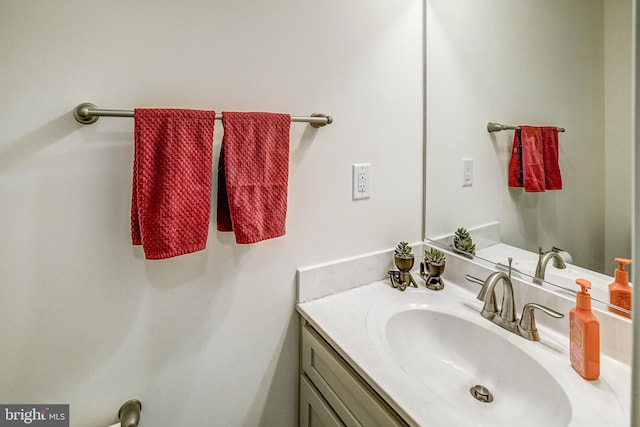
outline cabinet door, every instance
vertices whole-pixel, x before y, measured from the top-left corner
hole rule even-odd
[[[299,427],[344,427],[344,425],[335,414],[328,404],[320,395],[315,388],[304,375],[300,375],[300,402]]]
[[[301,359],[303,372],[330,406],[344,424],[349,427],[402,427],[407,425],[348,364],[310,325],[304,324],[302,332],[302,352]]]

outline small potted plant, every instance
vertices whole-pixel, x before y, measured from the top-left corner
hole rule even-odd
[[[460,242],[466,240],[472,240],[469,232],[465,228],[461,227],[456,230],[454,234],[453,241],[454,248],[457,247]]]
[[[474,254],[475,256],[476,250],[475,245],[472,240],[463,240],[458,244],[457,248],[457,252],[468,258],[473,258]]]
[[[412,249],[408,242],[400,241],[394,251],[394,260],[396,265],[400,271],[409,271],[413,267],[414,261],[414,254],[412,253]]]
[[[476,248],[469,233],[466,229],[461,227],[457,229],[454,235],[453,242],[453,246],[454,252],[461,254],[471,259],[475,253]]]
[[[444,288],[444,284],[440,276],[444,273],[446,259],[444,253],[435,248],[431,248],[424,251],[424,261],[422,266],[421,264],[421,276],[425,279],[427,288],[434,290],[440,290]]]
[[[445,264],[446,258],[443,252],[435,248],[431,248],[424,251],[424,260],[428,265],[442,266]]]
[[[412,249],[408,242],[400,241],[394,251],[394,262],[399,271],[395,272],[389,272],[393,287],[403,290],[409,285],[417,287],[415,281],[411,275],[410,271],[413,267],[414,263],[414,254],[412,253]]]

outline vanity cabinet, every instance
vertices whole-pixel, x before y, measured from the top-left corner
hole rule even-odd
[[[300,412],[299,427],[342,427],[345,425],[336,414],[314,386],[305,375],[300,375]]]
[[[407,425],[394,411],[312,327],[309,323],[303,320],[301,343],[300,407],[299,423],[301,427],[335,426],[360,427],[390,427]]]

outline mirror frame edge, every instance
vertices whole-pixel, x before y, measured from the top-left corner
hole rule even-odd
[[[423,242],[426,240],[426,203],[427,197],[426,193],[427,183],[426,181],[427,177],[427,117],[427,34],[427,0],[422,0],[421,4],[422,6],[422,99],[422,168],[421,191],[421,207],[422,211],[421,238]]]
[[[640,188],[640,151],[637,147],[640,143],[640,108],[640,88],[638,83],[640,76],[640,65],[637,50],[640,45],[640,33],[637,26],[640,21],[640,11],[638,7],[638,0],[632,0],[633,11],[632,16],[633,21],[632,26],[633,35],[632,48],[633,79],[632,110],[633,123],[632,136],[632,151],[633,169],[632,192],[633,196],[632,215],[632,249],[633,259],[637,260],[640,253],[640,237],[637,232],[640,228]],[[633,292],[632,315],[633,320],[632,334],[631,399],[631,426],[640,427],[640,320],[640,292]],[[640,277],[640,265],[633,263],[632,272],[634,278]]]

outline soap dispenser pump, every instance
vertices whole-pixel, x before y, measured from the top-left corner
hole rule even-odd
[[[615,280],[609,286],[610,304],[623,308],[630,311],[631,309],[632,293],[632,289],[629,284],[628,273],[625,269],[625,265],[631,264],[631,259],[619,258],[615,258],[615,261],[619,264],[619,268],[615,270]],[[612,312],[631,319],[631,314],[616,309],[612,307],[608,308]]]
[[[570,359],[572,367],[584,378],[588,380],[594,380],[598,378],[600,373],[600,328],[598,320],[591,311],[591,297],[587,290],[591,288],[591,283],[585,279],[577,279],[576,283],[581,286],[581,290],[576,293],[576,306],[570,310]]]

